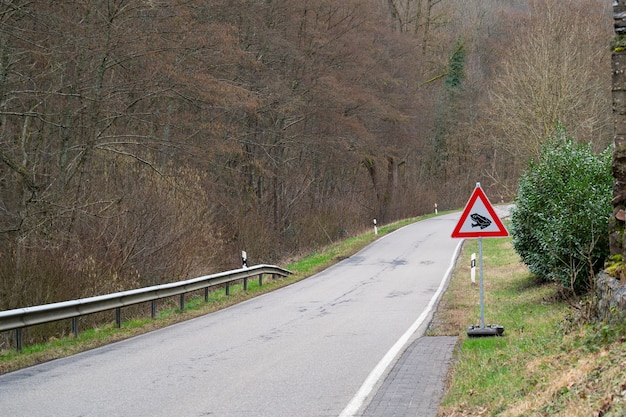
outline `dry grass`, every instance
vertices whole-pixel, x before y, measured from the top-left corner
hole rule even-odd
[[[600,352],[588,352],[574,350],[558,355],[547,355],[539,358],[530,366],[529,374],[540,381],[535,388],[524,397],[510,404],[506,410],[498,415],[504,417],[515,417],[519,416],[536,417],[544,416],[591,417],[610,416],[621,417],[626,415],[626,350],[623,342],[616,342]]]

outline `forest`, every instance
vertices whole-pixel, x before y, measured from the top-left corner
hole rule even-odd
[[[0,5],[0,311],[181,280],[241,266],[240,252],[246,250],[249,264],[264,263],[284,264],[287,260],[369,229],[374,218],[381,224],[438,210],[462,208],[478,181],[493,203],[514,199],[520,174],[559,125],[571,136],[601,152],[612,142],[610,43],[613,36],[611,1],[591,0],[169,0],[1,0]]]

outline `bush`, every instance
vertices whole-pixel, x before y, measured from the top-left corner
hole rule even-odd
[[[575,143],[559,130],[556,137],[543,147],[539,161],[531,163],[520,179],[516,205],[511,214],[513,243],[515,249],[531,272],[544,279],[550,280],[577,293],[592,289],[592,279],[602,266],[609,253],[608,223],[611,207],[612,176],[611,171],[611,153],[609,149],[599,155],[594,154],[589,145]]]

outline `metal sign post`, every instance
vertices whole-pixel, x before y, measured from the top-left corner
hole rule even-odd
[[[460,219],[451,236],[454,238],[478,238],[479,259],[480,313],[480,326],[473,325],[468,328],[467,333],[469,337],[498,336],[502,335],[504,331],[504,327],[497,325],[485,326],[484,297],[483,258],[482,241],[482,237],[504,237],[508,236],[508,232],[502,223],[485,194],[482,190],[478,182],[475,189],[462,214]]]
[[[484,296],[483,273],[483,266],[482,243],[482,237],[478,237],[479,259],[479,269],[480,303],[480,324],[481,328],[485,328],[485,324],[484,301]]]

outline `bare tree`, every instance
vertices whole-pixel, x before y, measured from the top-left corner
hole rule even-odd
[[[570,135],[584,141],[594,143],[597,150],[606,147],[610,136],[609,101],[606,92],[608,88],[608,67],[604,72],[597,69],[608,61],[606,45],[610,35],[606,7],[598,8],[596,2],[577,1],[553,2],[542,0],[532,0],[530,4],[529,15],[519,17],[519,24],[516,30],[519,36],[514,42],[506,43],[506,47],[501,52],[502,61],[491,90],[490,117],[494,140],[498,149],[512,156],[508,163],[517,172],[524,167],[529,159],[537,156],[542,145],[559,124],[566,127]]]
[[[98,292],[98,286],[109,288],[106,283],[115,281],[124,286],[138,285],[144,279],[154,280],[171,279],[171,275],[186,274],[198,260],[195,253],[184,259],[172,253],[169,262],[150,265],[150,258],[164,260],[161,251],[181,246],[187,238],[179,227],[191,219],[202,220],[200,229],[208,230],[212,214],[205,208],[188,217],[182,208],[206,199],[193,191],[203,179],[195,174],[172,177],[173,172],[183,172],[168,160],[159,162],[164,149],[182,148],[180,132],[158,116],[159,112],[175,111],[173,106],[201,100],[201,95],[186,95],[175,73],[181,57],[189,59],[200,50],[208,57],[212,45],[195,41],[191,47],[174,37],[185,33],[181,25],[175,29],[167,25],[171,8],[158,8],[140,1],[68,2],[3,2],[1,16],[3,77],[1,81],[0,112],[2,118],[0,167],[2,206],[0,221],[3,257],[1,277],[7,295],[0,297],[5,307],[53,301]],[[37,286],[38,291],[20,291],[19,287]],[[183,194],[195,201],[180,200]],[[177,9],[185,16],[186,7]],[[161,39],[159,44],[151,43],[155,38]],[[225,52],[226,42],[218,46]],[[207,86],[195,90],[207,92]]]

